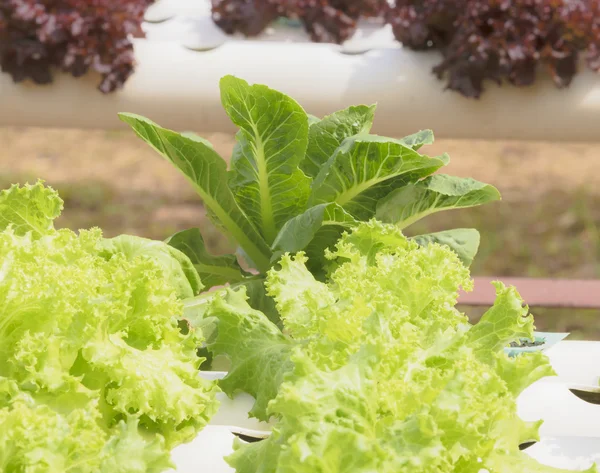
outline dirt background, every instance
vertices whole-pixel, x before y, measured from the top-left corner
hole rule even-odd
[[[503,201],[480,208],[441,213],[416,225],[415,233],[461,227],[476,227],[483,234],[480,252],[472,269],[473,275],[591,278],[600,278],[600,144],[587,144],[440,140],[426,150],[428,154],[450,153],[452,160],[444,172],[477,179],[495,185],[503,194]],[[65,201],[65,210],[58,225],[75,229],[100,226],[107,236],[128,233],[154,238],[164,238],[176,231],[194,226],[202,228],[213,251],[219,253],[230,249],[227,241],[218,234],[206,219],[203,208],[189,183],[169,164],[129,132],[0,128],[0,186],[42,178],[58,190]],[[596,311],[539,310],[535,311],[538,329],[572,331],[577,338],[600,338],[600,313]],[[221,155],[228,158],[233,145],[232,137],[224,134],[206,135]]]

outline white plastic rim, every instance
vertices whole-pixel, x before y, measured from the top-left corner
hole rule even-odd
[[[173,450],[171,454],[175,469],[166,473],[231,473],[235,470],[229,466],[224,458],[233,452],[233,446],[237,433],[253,438],[266,438],[270,433],[270,425],[248,418],[248,412],[251,408],[254,401],[252,397],[244,394],[238,395],[230,400],[223,392],[217,396],[220,403],[219,410],[206,427],[191,442],[180,445]],[[200,371],[200,377],[209,380],[221,379],[228,373],[219,371]]]
[[[573,341],[560,342],[555,348],[549,350],[548,355],[555,370],[571,392],[581,400],[591,405],[598,411],[600,411],[600,370],[596,365],[595,360],[599,359],[600,355],[600,342]]]
[[[559,378],[554,377],[542,379],[529,387],[519,396],[517,402],[518,414],[524,421],[544,421],[540,428],[541,437],[572,436],[592,437],[596,439],[600,446],[600,406],[588,403],[577,397],[569,390],[569,386]]]
[[[249,417],[248,412],[251,410],[254,403],[254,398],[246,393],[238,393],[232,399],[223,393],[218,393],[217,398],[220,403],[218,411],[211,419],[209,425],[214,426],[221,426],[226,428],[231,432],[235,434],[239,434],[254,438],[266,438],[270,434],[273,423],[268,423]],[[217,371],[201,371],[200,376],[205,379],[210,380],[216,380],[221,379],[226,376],[227,372]]]
[[[175,465],[175,469],[167,473],[232,473],[236,471],[228,465],[224,458],[232,453],[235,436],[225,426],[215,426],[209,425],[202,430],[194,440],[186,444],[182,444],[174,449],[171,454],[172,461]]]
[[[600,406],[584,401],[569,390],[578,386],[590,390],[595,384],[597,387],[600,369],[594,361],[600,358],[600,342],[580,341],[561,341],[546,352],[555,371],[558,376],[545,378],[535,383],[524,391],[518,399],[518,413],[525,420],[532,421],[543,419],[544,421],[540,429],[540,434],[546,437],[569,436],[582,436],[595,438],[600,443]]]
[[[600,464],[600,451],[598,439],[594,438],[578,437],[552,437],[541,439],[541,442],[537,443],[525,450],[526,453],[541,463],[549,466],[577,471],[582,470],[589,469],[595,462]]]
[[[600,376],[600,367],[595,360],[600,360],[600,342],[582,341],[575,341],[567,340],[559,343],[546,352],[554,369],[559,377],[567,383],[588,385],[591,384],[597,384],[598,377]]]
[[[308,43],[302,30],[276,26],[257,40],[248,40],[238,37],[225,37],[210,21],[207,8],[189,7],[190,3],[204,0],[163,0],[150,15],[156,21],[167,19],[162,24],[146,25],[148,39],[135,39],[135,52],[138,63],[137,70],[121,91],[105,96],[95,89],[100,77],[92,74],[78,80],[57,72],[53,85],[40,86],[29,83],[15,85],[7,74],[0,74],[0,126],[30,126],[116,129],[123,126],[116,113],[124,111],[145,115],[162,125],[175,130],[205,132],[235,132],[221,106],[218,83],[222,75],[233,74],[252,82],[266,84],[295,98],[311,114],[322,116],[351,105],[379,103],[373,133],[400,137],[425,128],[432,128],[437,136],[447,138],[600,141],[600,77],[583,66],[569,89],[558,90],[541,67],[536,85],[528,88],[518,88],[505,84],[501,88],[491,83],[480,100],[466,99],[457,93],[445,90],[445,84],[431,73],[431,68],[441,60],[437,52],[415,52],[404,49],[391,39],[389,27],[362,30],[344,46]]]

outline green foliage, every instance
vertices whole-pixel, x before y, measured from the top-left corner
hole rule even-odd
[[[539,422],[524,422],[518,417],[516,398],[528,385],[554,373],[547,358],[541,352],[510,358],[503,350],[512,340],[533,336],[533,321],[515,288],[496,283],[497,300],[475,326],[455,308],[459,288],[471,290],[469,271],[452,250],[433,241],[424,247],[407,238],[394,226],[373,221],[359,224],[352,233],[346,233],[327,256],[333,267],[326,282],[317,281],[308,269],[305,255],[283,255],[278,268],[268,273],[267,286],[283,320],[283,331],[246,303],[243,290],[229,290],[213,299],[205,314],[216,319],[217,337],[210,347],[216,354],[229,356],[233,369],[221,385],[230,395],[241,390],[252,394],[257,400],[250,414],[264,420],[274,416],[276,423],[269,439],[257,443],[240,445],[228,460],[238,473],[389,473],[524,472],[557,473],[566,471],[539,464],[519,449],[521,443],[538,439]]]
[[[430,175],[448,163],[448,156],[430,157],[419,152],[420,148],[433,142],[433,132],[424,130],[399,140],[369,134],[376,106],[355,106],[334,113],[322,119],[307,115],[299,104],[284,94],[262,85],[253,85],[232,76],[225,76],[220,83],[222,103],[228,116],[239,129],[229,172],[224,161],[205,140],[165,129],[143,117],[124,113],[119,116],[145,141],[178,168],[194,185],[213,221],[238,246],[237,253],[214,258],[206,249],[200,232],[195,230],[176,235],[168,240],[171,245],[185,253],[193,262],[207,288],[228,284],[241,285],[249,276],[239,269],[237,258],[240,254],[249,266],[258,270],[261,280],[284,252],[304,251],[309,257],[309,270],[320,279],[326,278],[328,261],[323,257],[326,249],[330,249],[345,231],[375,216],[404,228],[427,215],[443,210],[477,205],[499,199],[498,191],[491,186],[467,179]],[[478,237],[459,230],[458,234],[419,237],[418,242],[438,241],[449,244],[468,264],[477,250]]]
[[[161,472],[170,466],[170,448],[192,439],[216,411],[216,385],[198,378],[196,348],[203,338],[197,329],[183,335],[177,325],[184,308],[181,299],[198,293],[202,285],[189,259],[182,253],[164,243],[126,236],[110,240],[103,239],[100,229],[82,230],[78,235],[69,230],[55,230],[52,223],[62,209],[62,201],[54,191],[40,184],[13,188],[1,193],[2,225],[0,232],[0,471],[48,473]]]

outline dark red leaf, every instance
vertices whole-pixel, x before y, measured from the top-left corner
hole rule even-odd
[[[107,94],[121,87],[134,70],[133,48],[129,36],[140,36],[144,11],[154,0],[0,0],[0,67],[17,82],[30,79],[39,84],[51,83],[53,69],[60,69],[77,77],[84,75],[91,69],[103,75],[99,89]]]
[[[387,0],[212,0],[213,21],[229,34],[240,32],[247,36],[255,36],[259,34],[273,21],[280,16],[300,20],[313,41],[320,42],[331,42],[340,43],[352,36],[356,29],[356,20],[360,17],[382,17],[388,8]]]
[[[396,38],[410,48],[416,49],[437,48],[442,52],[444,59],[433,71],[441,78],[447,76],[449,88],[469,97],[480,97],[486,80],[499,82],[504,79],[518,86],[528,86],[534,83],[538,64],[545,64],[550,71],[555,84],[559,87],[566,87],[571,83],[577,71],[578,61],[581,52],[585,53],[589,67],[600,71],[600,0],[397,0],[395,7],[388,13],[388,20],[392,25]]]

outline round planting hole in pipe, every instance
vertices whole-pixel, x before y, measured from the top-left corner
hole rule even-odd
[[[166,1],[162,0],[155,3],[148,7],[144,15],[144,21],[151,23],[161,23],[171,19],[177,15],[170,7]]]
[[[224,42],[222,42],[218,44],[206,44],[200,45],[196,43],[193,42],[188,44],[187,42],[183,42],[183,46],[187,49],[197,52],[206,52],[214,50],[218,48],[224,44]]]
[[[531,441],[528,441],[520,444],[519,447],[520,450],[523,451],[529,448],[538,442],[534,440]]]
[[[261,438],[255,437],[250,436],[239,433],[235,433],[233,434],[241,440],[247,443],[256,443],[266,439],[265,438]]]
[[[364,54],[368,52],[373,48],[368,43],[361,41],[354,41],[350,40],[340,45],[339,49],[340,53],[347,55],[357,55]]]
[[[185,48],[194,51],[203,52],[216,49],[224,44],[228,39],[226,34],[224,33],[215,25],[210,17],[203,17],[199,18],[188,19],[186,26],[188,30],[182,39],[181,43]]]
[[[580,399],[588,403],[596,405],[600,405],[600,387],[591,387],[587,388],[581,387],[570,387],[569,391]]]

